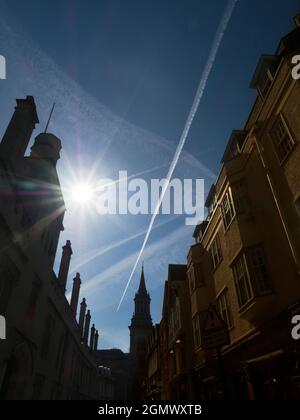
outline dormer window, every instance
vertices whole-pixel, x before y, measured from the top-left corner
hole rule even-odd
[[[271,73],[267,68],[266,70],[261,76],[261,80],[259,80],[257,87],[257,89],[261,97],[264,98],[266,95],[270,87],[273,80],[273,77]]]
[[[272,83],[276,71],[279,63],[279,57],[272,55],[263,55],[260,59],[251,82],[250,87],[256,89],[258,93],[262,99],[266,96]]]
[[[246,139],[247,133],[246,131],[242,130],[233,130],[230,137],[225,150],[224,154],[222,158],[221,163],[226,163],[231,160],[238,156],[240,154]]]
[[[194,231],[193,235],[194,239],[195,237],[196,243],[200,243],[200,242],[202,239],[207,227],[210,221],[206,220],[204,221],[203,221],[197,225]]]

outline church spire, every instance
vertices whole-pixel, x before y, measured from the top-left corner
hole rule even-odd
[[[139,288],[137,294],[141,296],[147,296],[148,294],[146,287],[144,273],[144,266],[142,266],[142,271],[140,281]]]
[[[146,340],[148,335],[149,330],[152,326],[152,322],[150,310],[150,305],[151,299],[146,287],[144,272],[143,267],[142,270],[139,287],[134,299],[135,307],[134,313],[132,318],[130,327],[129,327],[131,335],[130,352],[134,354],[137,350],[137,347],[141,345],[141,342]]]

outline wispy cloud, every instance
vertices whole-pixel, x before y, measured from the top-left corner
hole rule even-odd
[[[118,241],[114,241],[114,242],[106,246],[90,251],[84,255],[80,257],[73,263],[71,268],[70,273],[71,274],[77,271],[82,267],[95,259],[104,255],[107,253],[117,249],[118,248],[125,245],[134,240],[142,236],[146,233],[146,229],[139,232],[128,237]],[[178,216],[173,216],[167,220],[160,223],[155,226],[154,229],[158,229],[167,224],[169,224],[180,217]]]
[[[121,286],[124,272],[129,269],[136,257],[136,253],[132,253],[127,256],[100,274],[90,279],[83,284],[82,291],[86,296],[92,295],[95,291],[100,292],[100,288],[105,286],[106,282],[111,282],[114,278],[114,286]],[[186,238],[191,238],[191,228],[184,225],[174,231],[162,239],[156,241],[152,244],[148,246],[145,252],[145,259],[149,259],[156,254],[158,261],[163,251]],[[115,298],[117,302],[118,297],[116,293]],[[121,278],[117,276],[121,274]]]

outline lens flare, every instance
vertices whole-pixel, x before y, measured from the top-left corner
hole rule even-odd
[[[91,186],[85,183],[83,183],[76,185],[72,190],[72,199],[79,204],[83,205],[87,204],[92,201],[93,194],[93,190]]]

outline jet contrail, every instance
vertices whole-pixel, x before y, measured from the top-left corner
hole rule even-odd
[[[78,271],[81,267],[96,258],[102,256],[108,252],[114,250],[119,247],[126,244],[131,241],[139,237],[144,235],[147,231],[148,230],[143,230],[134,234],[131,236],[121,240],[114,242],[106,247],[98,249],[91,253],[76,264],[69,272],[71,274]],[[176,220],[179,216],[180,215],[177,215],[173,217],[172,218],[162,222],[154,227],[154,229],[159,228]]]
[[[189,114],[183,131],[172,162],[169,168],[167,176],[154,212],[153,214],[141,248],[119,303],[117,310],[118,311],[122,303],[131,281],[134,273],[142,255],[150,235],[154,223],[165,194],[181,154],[195,116],[199,106],[210,74],[227,27],[230,20],[236,4],[238,0],[229,0],[213,41],[207,62],[203,71],[201,79],[197,89],[196,95]]]

